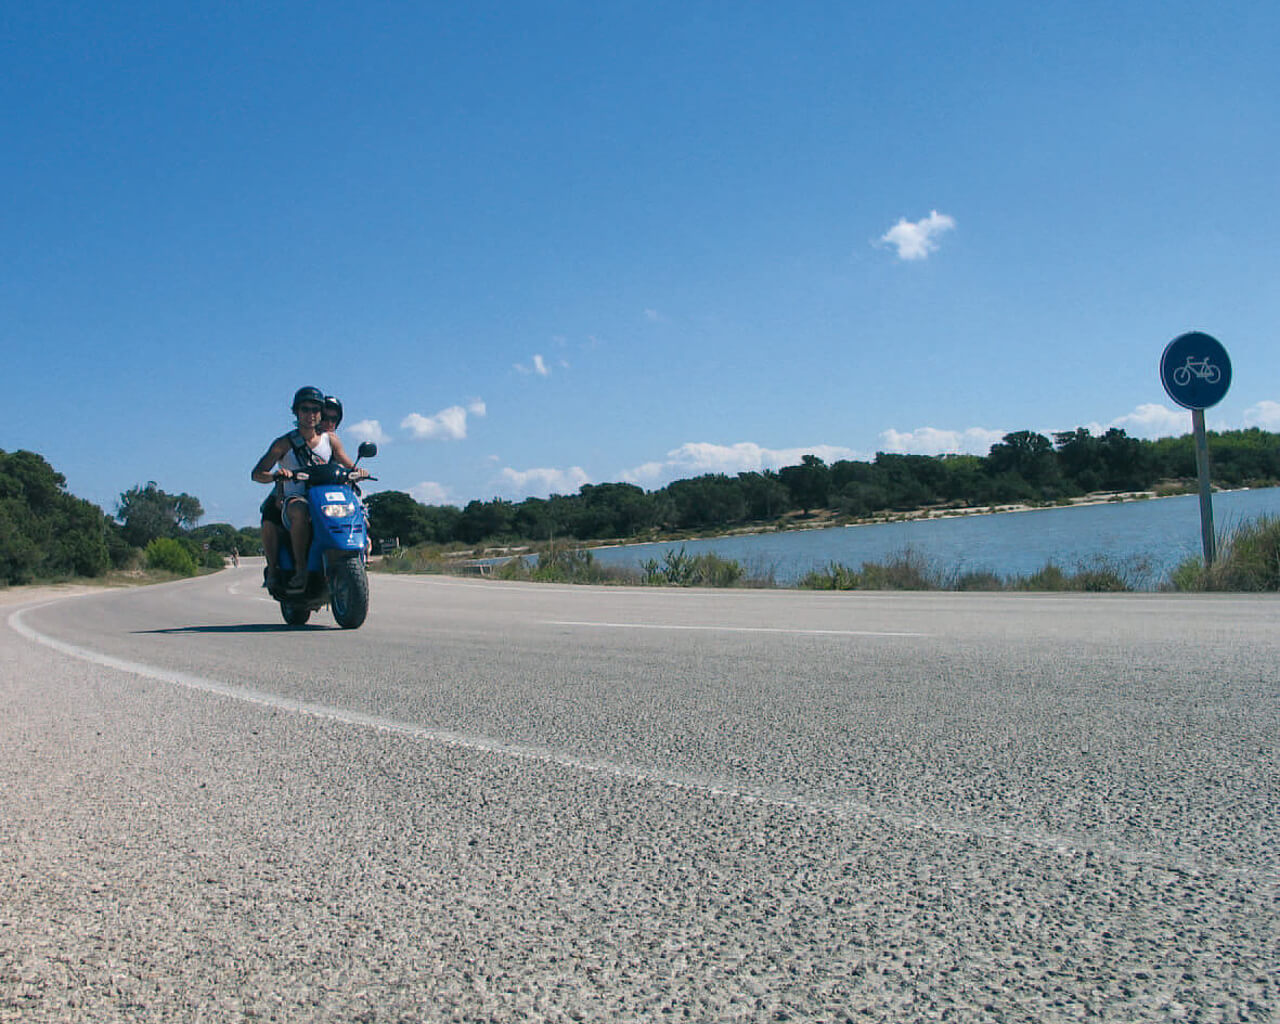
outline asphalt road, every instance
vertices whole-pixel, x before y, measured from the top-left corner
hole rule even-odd
[[[934,1021],[1260,1021],[1280,1018],[1280,606],[1268,596],[841,594],[574,587],[377,576],[366,626],[342,632],[323,611],[304,629],[285,628],[251,564],[198,581],[56,599],[8,591],[0,649],[0,1021]]]

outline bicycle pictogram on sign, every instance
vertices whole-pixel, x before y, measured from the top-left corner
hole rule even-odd
[[[1207,356],[1199,360],[1189,355],[1184,365],[1175,368],[1172,375],[1175,383],[1180,386],[1185,386],[1190,383],[1193,375],[1209,384],[1216,384],[1221,379],[1221,371],[1217,365],[1213,364]]]
[[[1207,408],[1222,400],[1231,384],[1231,362],[1224,347],[1214,338],[1202,332],[1189,332],[1176,338],[1168,344],[1162,356],[1160,368],[1162,382],[1167,393],[1176,403],[1192,410]]]

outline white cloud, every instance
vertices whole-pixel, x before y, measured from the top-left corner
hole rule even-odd
[[[1268,431],[1280,431],[1280,403],[1268,400],[1264,400],[1248,408],[1244,414],[1244,425],[1251,427],[1256,426]]]
[[[550,375],[551,372],[544,358],[541,354],[535,354],[532,358],[532,365],[514,364],[514,368],[523,375],[536,375],[545,377]]]
[[[582,485],[590,482],[590,477],[581,467],[573,466],[568,469],[536,468],[522,471],[504,467],[500,474],[508,494],[521,498],[529,496],[547,497],[551,494],[572,494],[577,492]]]
[[[644,316],[649,322],[658,323],[663,323],[667,322],[667,318],[660,312],[651,308],[644,309]]]
[[[467,406],[468,412],[478,417],[484,417],[487,413],[487,407],[485,401],[478,399],[473,399]]]
[[[940,455],[954,453],[987,455],[993,445],[1000,443],[1008,431],[977,427],[955,430],[923,427],[908,431],[886,430],[879,435],[883,451],[896,454]],[[1057,432],[1082,427],[1097,437],[1113,427],[1123,429],[1130,436],[1146,439],[1181,435],[1191,432],[1190,416],[1186,410],[1174,410],[1155,403],[1146,403],[1138,406],[1131,412],[1115,418],[1108,422],[1073,423],[1069,426],[1058,426],[1051,428],[1036,428],[1038,432],[1050,438]],[[1264,403],[1248,411],[1246,418],[1253,413],[1260,425],[1268,414],[1275,417],[1275,421],[1280,426],[1280,403]]]
[[[380,444],[384,444],[390,440],[383,430],[378,420],[370,420],[366,419],[352,424],[345,428],[345,432],[358,441],[370,441]]]
[[[898,257],[903,260],[923,260],[938,249],[938,239],[941,234],[955,228],[956,222],[951,216],[933,210],[927,217],[913,223],[902,218],[879,239],[881,243],[896,247]]]
[[[723,445],[704,442],[691,442],[669,451],[665,460],[645,463],[622,473],[622,479],[627,482],[655,485],[678,478],[713,473],[738,474],[799,464],[804,454],[813,454],[827,462],[859,457],[851,449],[830,445],[820,445],[783,449],[768,449],[751,442]]]
[[[1147,439],[1172,436],[1180,436],[1191,431],[1190,411],[1184,409],[1174,410],[1157,403],[1147,403],[1137,406],[1135,410],[1111,421],[1107,426],[1121,428],[1131,436]],[[1090,426],[1094,433],[1106,432]]]
[[[416,440],[464,440],[467,435],[467,422],[468,410],[460,406],[452,406],[428,417],[413,412],[401,422],[401,428],[409,430]]]
[[[892,429],[885,430],[880,435],[883,451],[896,454],[940,455],[945,454],[968,454],[987,455],[992,445],[1000,442],[1007,431],[973,427],[961,431],[947,430],[930,427],[922,427],[905,433]]]
[[[409,489],[409,494],[420,503],[428,505],[460,505],[459,501],[455,498],[446,486],[430,481],[425,481]]]
[[[645,463],[630,470],[624,471],[621,475],[623,481],[638,484],[655,480],[663,474],[663,470],[669,464],[659,461]]]

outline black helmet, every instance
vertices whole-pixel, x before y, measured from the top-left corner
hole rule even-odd
[[[324,413],[328,413],[331,409],[334,413],[335,427],[340,426],[343,416],[343,409],[342,402],[335,396],[330,395],[324,397],[323,402]]]
[[[322,391],[316,387],[312,386],[307,386],[296,390],[290,410],[296,414],[299,405],[304,402],[309,401],[314,402],[316,405],[323,406],[324,402],[324,396]]]

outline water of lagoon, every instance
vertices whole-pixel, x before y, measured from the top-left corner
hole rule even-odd
[[[1201,555],[1199,498],[1194,495],[933,519],[613,547],[593,551],[601,564],[640,567],[652,558],[661,562],[665,552],[682,548],[689,554],[709,552],[740,562],[751,575],[772,575],[779,585],[793,585],[809,571],[838,563],[857,569],[865,562],[883,562],[908,550],[923,557],[928,565],[948,576],[987,570],[1001,577],[1030,575],[1052,562],[1068,572],[1104,560],[1123,569],[1133,587],[1155,589],[1185,558]],[[1280,515],[1280,488],[1220,492],[1213,496],[1213,517],[1218,536],[1261,514]]]

